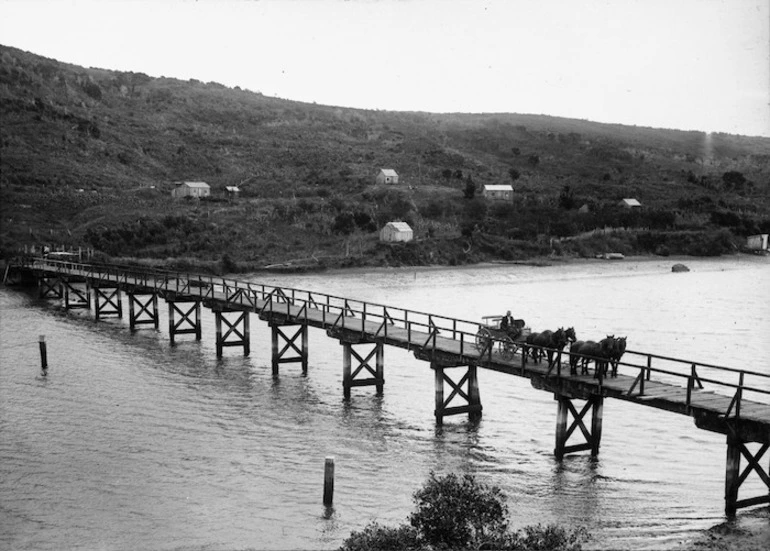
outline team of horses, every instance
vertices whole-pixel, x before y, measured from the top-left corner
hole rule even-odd
[[[617,337],[610,335],[599,341],[578,341],[573,326],[566,329],[561,327],[556,330],[548,330],[537,333],[531,333],[527,336],[522,352],[525,358],[531,357],[535,363],[540,363],[543,357],[547,357],[549,369],[558,358],[557,352],[561,352],[570,342],[570,373],[576,375],[579,363],[581,368],[581,374],[588,374],[588,369],[590,362],[594,361],[594,377],[606,376],[611,366],[611,376],[616,377],[619,363],[626,349],[627,337]]]
[[[610,335],[598,342],[592,341],[572,341],[570,348],[570,374],[577,374],[577,367],[579,362],[581,367],[581,374],[588,374],[588,366],[591,361],[595,363],[594,377],[601,375],[606,376],[611,366],[611,377],[616,377],[619,363],[626,349],[627,337],[617,337]]]

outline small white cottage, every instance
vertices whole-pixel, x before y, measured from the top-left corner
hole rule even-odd
[[[484,185],[483,196],[487,199],[493,200],[510,201],[513,199],[513,190],[512,185]]]
[[[210,186],[204,182],[178,182],[172,192],[172,197],[178,198],[179,197],[208,197],[210,194]]]
[[[637,199],[633,198],[624,198],[620,203],[620,205],[626,208],[630,209],[641,208],[641,204]]]
[[[376,184],[398,184],[399,177],[395,170],[391,169],[380,169],[376,177]]]
[[[380,232],[380,241],[385,242],[407,242],[413,240],[413,230],[406,222],[390,222],[384,226]]]
[[[768,237],[769,234],[759,234],[755,235],[749,236],[748,235],[746,245],[749,250],[756,252],[766,252],[769,250]]]

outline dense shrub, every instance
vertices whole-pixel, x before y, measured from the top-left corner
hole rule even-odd
[[[453,474],[440,477],[432,473],[425,485],[413,495],[417,509],[410,515],[410,524],[394,528],[384,527],[376,523],[370,523],[362,532],[353,532],[341,547],[341,551],[416,551],[493,549],[503,551],[579,551],[589,534],[583,529],[571,530],[552,525],[526,526],[522,531],[512,532],[509,528],[506,497],[498,487],[491,487],[479,482],[471,475],[458,476]]]
[[[402,526],[395,528],[382,526],[376,523],[371,523],[362,532],[353,532],[341,547],[341,551],[420,551],[424,549],[424,545],[417,530],[410,526]]]
[[[466,180],[464,191],[464,197],[467,199],[474,199],[476,192],[476,185],[473,181],[470,175]]]
[[[102,91],[98,84],[93,82],[89,81],[83,85],[83,89],[86,94],[93,99],[99,101],[102,99]]]
[[[508,529],[507,519],[508,509],[501,491],[498,487],[489,488],[478,482],[471,474],[461,477],[451,474],[444,477],[438,477],[433,472],[423,488],[415,493],[414,497],[417,507],[410,517],[410,523],[431,545],[450,548],[479,547],[490,535],[504,533]]]

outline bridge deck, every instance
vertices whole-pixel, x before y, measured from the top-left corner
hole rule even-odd
[[[82,278],[101,286],[113,285],[138,294],[152,293],[176,300],[200,300],[209,308],[255,312],[263,319],[286,324],[304,324],[326,330],[328,335],[349,341],[378,342],[414,351],[416,357],[445,366],[475,365],[479,367],[530,379],[534,387],[562,395],[585,399],[596,394],[694,417],[699,428],[724,433],[739,427],[743,440],[770,443],[770,404],[743,398],[744,393],[760,396],[770,396],[770,387],[743,385],[744,374],[770,379],[770,375],[700,364],[705,368],[715,368],[740,374],[740,383],[734,384],[698,377],[695,363],[675,359],[693,370],[688,374],[677,374],[688,386],[649,378],[651,374],[675,375],[669,371],[651,368],[651,359],[663,357],[632,352],[647,359],[647,366],[621,363],[618,377],[598,379],[591,375],[572,375],[560,354],[553,368],[522,357],[520,352],[507,359],[494,347],[479,353],[474,341],[476,323],[378,305],[364,303],[318,293],[252,284],[225,279],[142,271],[131,268],[119,269],[50,261],[36,261],[32,267],[40,276]],[[702,388],[709,384],[721,392]]]

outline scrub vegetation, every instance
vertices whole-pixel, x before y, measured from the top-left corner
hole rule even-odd
[[[438,476],[432,473],[423,487],[414,494],[415,509],[409,518],[409,523],[394,528],[372,523],[359,532],[353,532],[341,547],[341,551],[384,551],[473,550],[486,549],[504,551],[579,551],[588,537],[587,531],[581,528],[572,530],[554,525],[528,526],[518,532],[510,529],[505,494],[497,487],[491,487],[479,482],[471,475],[458,476],[453,474]]]
[[[464,264],[495,260],[525,260],[537,257],[592,257],[599,253],[716,255],[735,252],[750,234],[770,231],[770,139],[612,125],[535,115],[495,114],[438,114],[351,109],[289,101],[223,85],[74,66],[0,45],[0,254],[10,257],[25,245],[42,244],[94,248],[106,259],[197,270],[252,270],[274,265],[312,269],[326,266]],[[387,221],[402,220],[413,226],[415,241],[405,244],[380,244],[377,232]],[[211,187],[211,198],[173,199],[170,192],[178,181],[206,181]],[[505,203],[484,199],[481,192],[486,184],[512,184],[513,199]],[[398,185],[375,185],[374,178],[379,168],[394,168],[401,178]],[[637,198],[643,207],[631,210],[619,206],[620,199]],[[239,186],[238,198],[227,196],[225,186]]]

